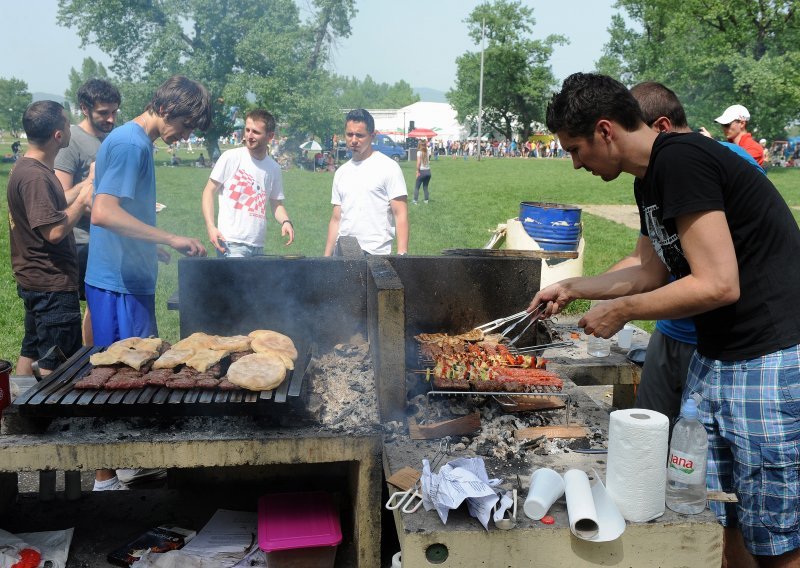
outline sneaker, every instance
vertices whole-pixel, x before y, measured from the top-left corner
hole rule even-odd
[[[417,205],[418,203],[418,201],[417,200],[413,200],[412,203],[412,204]]]
[[[427,200],[424,200],[424,203],[427,204],[429,203],[429,200],[425,199]]]
[[[166,469],[116,469],[117,476],[122,483],[129,484],[140,482],[157,480],[166,477]]]
[[[120,481],[118,477],[114,477],[110,479],[105,481],[99,481],[95,480],[93,488],[93,491],[123,490],[128,490],[129,488],[124,483]]]

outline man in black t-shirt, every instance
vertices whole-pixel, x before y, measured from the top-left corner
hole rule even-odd
[[[629,320],[650,320],[693,316],[698,332],[697,351],[690,365],[684,399],[696,394],[700,399],[699,413],[709,435],[708,487],[738,494],[739,503],[733,506],[710,505],[726,529],[725,555],[731,563],[738,560],[730,545],[740,531],[748,550],[769,566],[796,566],[800,559],[800,419],[800,304],[793,299],[800,287],[800,230],[784,200],[766,177],[715,141],[698,134],[657,134],[643,122],[640,107],[626,88],[608,76],[578,73],[567,78],[548,106],[547,125],[571,155],[574,164],[610,182],[624,172],[641,179],[636,203],[654,251],[643,264],[593,277],[565,279],[538,292],[530,307],[547,302],[546,316],[557,312],[577,298],[608,300],[587,311],[579,323],[586,333],[609,338]]]

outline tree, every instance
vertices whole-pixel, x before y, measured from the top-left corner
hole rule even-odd
[[[66,101],[72,105],[80,114],[80,105],[77,97],[77,93],[80,87],[87,81],[91,79],[102,79],[111,80],[106,69],[102,64],[97,62],[93,58],[89,57],[83,60],[80,72],[73,68],[70,69],[69,78],[69,87],[64,94]]]
[[[339,120],[338,111],[325,95],[329,75],[324,69],[330,44],[337,35],[344,36],[350,33],[349,20],[355,12],[352,0],[313,0],[307,21],[303,23],[294,0],[144,0],[137,2],[119,2],[115,0],[59,0],[59,24],[75,28],[83,44],[93,43],[115,60],[110,69],[119,77],[126,108],[145,91],[151,92],[168,76],[180,73],[202,82],[210,91],[214,100],[212,125],[205,135],[209,156],[218,152],[218,138],[231,132],[232,126],[230,108],[234,105],[246,108],[255,103],[265,106],[294,132],[310,132]]]
[[[800,18],[797,0],[687,0],[677,5],[666,0],[620,0],[617,5],[626,11],[633,26],[627,27],[621,15],[612,19],[611,39],[604,48],[604,55],[598,63],[599,70],[619,78],[628,85],[647,80],[657,80],[672,88],[682,100],[692,125],[708,125],[728,106],[736,103],[745,105],[752,115],[748,129],[758,137],[784,138],[786,126],[800,118]]]
[[[548,62],[553,52],[553,46],[567,44],[568,40],[562,36],[550,35],[540,41],[529,37],[535,25],[532,9],[515,0],[495,0],[477,6],[467,19],[468,32],[476,45],[480,45],[482,25],[485,21],[485,31],[488,44],[484,52],[484,67],[482,123],[489,126],[483,130],[497,130],[510,140],[518,132],[525,140],[532,132],[534,122],[543,122],[546,105],[556,81]],[[457,59],[457,73],[456,86],[447,93],[447,98],[457,112],[460,121],[477,120],[479,103],[480,52],[464,54]]]
[[[26,82],[15,78],[6,79],[0,77],[0,130],[6,130],[11,132],[12,136],[17,137],[22,129],[22,117],[25,110],[32,101],[32,95],[28,90],[28,86]]]
[[[354,77],[349,78],[339,77],[335,78],[337,103],[340,108],[400,108],[419,101],[419,96],[414,94],[412,88],[407,82],[402,80],[392,85],[385,83],[377,83],[368,74],[362,82]]]

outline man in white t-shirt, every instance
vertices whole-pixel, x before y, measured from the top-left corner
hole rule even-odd
[[[409,231],[407,213],[407,189],[402,172],[398,164],[388,157],[372,148],[374,133],[374,119],[367,110],[357,109],[347,113],[345,135],[347,145],[352,152],[352,159],[341,166],[334,175],[331,203],[333,207],[324,254],[331,257],[334,253],[339,236],[355,236],[362,250],[373,255],[387,255],[391,253],[393,239],[397,238],[396,249],[398,255],[406,255],[408,248]]]
[[[245,257],[263,254],[263,247],[266,230],[266,205],[268,201],[274,217],[281,227],[281,236],[288,237],[287,246],[294,241],[294,229],[283,203],[284,197],[280,167],[268,154],[268,149],[275,130],[275,119],[268,111],[257,109],[247,112],[242,143],[245,146],[225,151],[216,162],[202,195],[202,209],[210,242],[222,257]],[[214,197],[218,193],[219,215],[218,224],[214,223]]]

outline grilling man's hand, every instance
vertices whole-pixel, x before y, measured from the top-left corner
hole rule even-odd
[[[588,311],[584,315],[578,323],[579,327],[583,328],[586,335],[593,335],[604,338],[610,338],[627,323],[621,315],[622,311],[618,308],[619,304],[614,300],[608,300],[599,302]]]
[[[207,256],[206,249],[198,239],[191,238],[187,237],[175,236],[170,246],[177,251],[186,256],[194,256],[203,257]]]
[[[574,300],[568,288],[565,284],[569,280],[565,280],[551,285],[539,291],[535,296],[527,309],[528,312],[532,312],[542,303],[546,303],[547,307],[542,315],[543,318],[547,318],[553,315],[560,313],[570,302]]]

